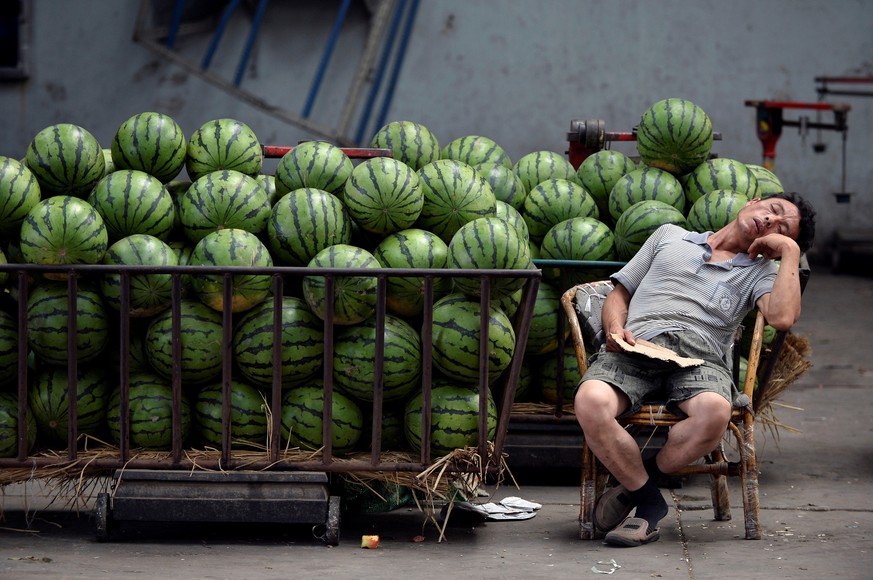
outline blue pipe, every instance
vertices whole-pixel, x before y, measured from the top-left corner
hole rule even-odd
[[[241,0],[231,0],[224,12],[205,56],[200,67],[205,70],[209,67],[212,59],[216,51],[221,38],[233,13],[240,4]]]
[[[401,43],[398,52],[398,56],[395,60],[388,86],[376,125],[378,127],[384,126],[388,110],[392,101],[394,92],[402,65],[413,26],[419,4],[419,0],[412,0],[412,4],[405,25],[401,39]]]
[[[333,51],[341,28],[352,0],[344,0],[338,13],[321,61],[318,68],[306,102],[302,114],[302,118],[308,118]]]
[[[166,41],[167,48],[173,48],[179,28],[180,28],[185,6],[185,0],[176,0],[170,29]]]
[[[261,24],[263,19],[268,2],[268,0],[260,0],[254,18],[251,29],[246,42],[243,53],[238,66],[234,80],[234,85],[238,87],[241,83],[242,78]]]
[[[400,25],[400,21],[406,5],[406,0],[400,0],[391,21],[389,33],[370,91],[364,108],[355,138],[355,143],[362,145],[362,141],[370,119],[374,102],[381,86],[384,73],[387,67],[388,60],[391,55],[397,31]]]

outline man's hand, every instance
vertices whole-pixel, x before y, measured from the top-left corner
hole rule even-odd
[[[613,337],[613,334],[617,334],[623,338],[625,342],[632,346],[636,344],[634,335],[631,331],[621,328],[606,333],[606,351],[613,352],[621,352],[623,350]]]
[[[748,254],[753,257],[760,254],[769,259],[777,259],[787,254],[793,254],[799,256],[800,250],[796,241],[789,237],[778,233],[773,233],[755,239],[749,247]]]

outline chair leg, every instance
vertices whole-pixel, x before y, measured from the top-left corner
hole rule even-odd
[[[710,474],[710,485],[715,521],[730,521],[732,518],[730,506],[730,500],[728,488],[727,475],[723,474]],[[707,459],[710,463],[715,464],[722,463],[726,465],[727,461],[723,449],[719,448],[712,453]]]
[[[741,470],[744,513],[746,539],[760,540],[762,535],[759,517],[759,481],[754,436],[754,427],[753,420],[745,422],[742,428],[743,434],[741,447]]]
[[[580,489],[580,502],[579,531],[580,539],[585,540],[591,540],[595,539],[595,532],[593,520],[593,516],[597,493],[597,476],[596,459],[593,453],[587,445],[587,443],[583,443],[582,458],[582,473]]]

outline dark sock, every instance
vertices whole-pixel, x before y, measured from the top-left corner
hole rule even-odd
[[[643,460],[644,467],[650,478],[656,482],[660,481],[665,474],[663,473],[657,465],[657,460],[656,462],[657,455],[653,455]]]
[[[650,531],[658,527],[658,522],[668,514],[668,507],[654,479],[651,476],[640,489],[629,492],[637,503],[635,517],[645,519],[648,523]]]

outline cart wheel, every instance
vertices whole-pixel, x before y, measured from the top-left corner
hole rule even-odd
[[[107,493],[99,493],[96,498],[94,514],[96,521],[96,538],[98,542],[105,542],[109,540],[110,527],[109,496]]]
[[[338,545],[339,541],[340,523],[340,496],[330,496],[329,502],[326,526],[324,537],[324,542],[329,545],[334,546]]]

